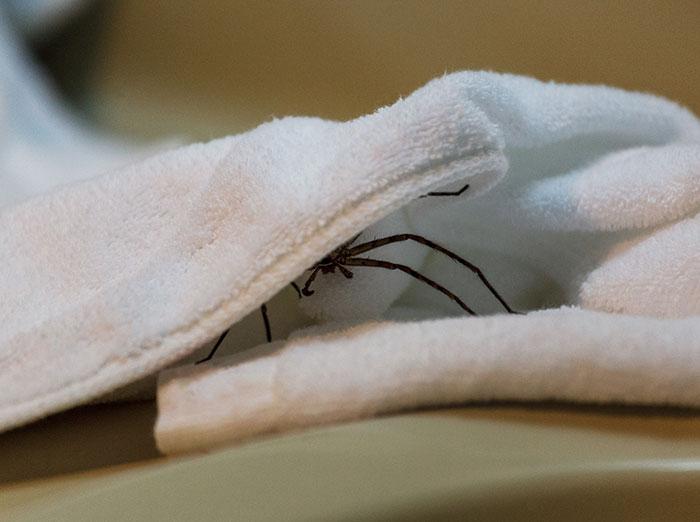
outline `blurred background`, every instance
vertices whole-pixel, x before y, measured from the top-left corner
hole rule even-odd
[[[116,0],[81,3],[76,16],[33,40],[33,46],[67,100],[89,118],[110,129],[137,138],[176,134],[183,138],[203,140],[248,129],[272,117],[295,114],[346,120],[397,100],[437,75],[460,69],[484,69],[525,74],[548,80],[609,84],[623,88],[658,93],[700,111],[700,4],[697,0],[644,0],[585,2],[570,0],[369,0],[355,1],[303,0],[299,1],[165,0]]]

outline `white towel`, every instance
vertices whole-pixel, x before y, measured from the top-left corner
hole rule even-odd
[[[323,402],[326,371],[346,394],[316,415],[314,400],[303,401],[296,420],[269,420],[270,411],[282,412],[284,375],[263,369],[265,357],[221,372],[219,362],[185,372],[184,381],[164,379],[158,436],[164,451],[181,451],[265,431],[424,404],[490,398],[536,398],[700,405],[700,389],[689,385],[699,375],[697,321],[700,314],[699,247],[700,123],[690,112],[658,97],[601,87],[548,84],[517,76],[466,72],[439,78],[392,106],[345,124],[304,117],[275,120],[243,135],[182,148],[4,210],[0,216],[1,295],[0,374],[0,427],[5,429],[94,398],[153,373],[199,349],[270,298],[334,248],[362,231],[361,239],[408,231],[426,236],[478,264],[511,304],[522,311],[569,304],[613,313],[595,315],[580,309],[519,317],[500,315],[488,319],[465,317],[450,299],[405,274],[357,267],[352,281],[337,273],[318,275],[314,294],[298,302],[312,318],[361,321],[400,316],[410,322],[381,326],[376,338],[350,333],[341,341],[321,337],[295,341],[278,355],[283,362],[293,353],[292,373],[320,378],[304,380],[315,400]],[[454,291],[480,313],[500,311],[497,301],[462,267],[416,245],[396,245],[370,254],[408,264]],[[232,402],[227,414],[209,422],[192,422],[203,409],[196,400],[177,406],[180,390],[199,398],[215,389],[252,397],[249,403]],[[396,377],[407,364],[416,375],[387,395],[381,372],[352,366],[352,347],[377,346],[368,360]],[[418,197],[436,189],[458,188],[467,183],[470,187],[461,197]],[[414,323],[419,317],[461,316],[448,322]],[[315,346],[327,346],[337,359],[318,358]],[[187,447],[177,430],[188,430],[196,444]],[[543,371],[558,374],[550,385],[542,385]],[[238,408],[246,408],[246,422],[237,423]],[[491,347],[502,347],[499,357],[488,356]],[[471,358],[483,360],[471,374]],[[597,320],[601,329],[584,335]],[[561,355],[544,364],[561,345]],[[652,378],[655,365],[665,378]],[[452,386],[461,376],[469,385]],[[646,314],[637,320],[620,314]],[[261,375],[251,384],[245,375]]]
[[[274,343],[203,366],[186,366],[162,374],[158,396],[160,413],[156,431],[158,447],[166,453],[202,450],[262,434],[298,429],[308,426],[355,419],[415,407],[475,401],[512,400],[559,400],[595,403],[639,403],[659,405],[671,404],[697,407],[700,394],[700,344],[694,343],[687,349],[677,349],[700,337],[700,322],[695,319],[662,320],[572,309],[533,312],[527,316],[495,316],[466,320],[457,318],[405,323],[369,323],[320,335],[301,336],[286,343]]]
[[[440,79],[426,86],[438,95],[441,83],[457,84],[498,126],[511,168],[500,184],[476,199],[419,198],[363,233],[366,238],[404,231],[420,233],[476,261],[521,310],[569,303],[610,313],[594,313],[577,307],[533,313],[524,317],[502,316],[394,323],[371,323],[330,334],[305,336],[198,367],[188,366],[163,374],[159,389],[159,420],[155,431],[160,449],[168,453],[199,450],[248,437],[419,406],[490,400],[560,400],[601,403],[665,404],[696,407],[700,405],[700,138],[697,119],[657,98],[598,87],[547,85],[530,79],[482,73],[464,73]],[[368,320],[381,314],[398,317],[455,315],[461,311],[432,288],[411,281],[404,275],[365,269],[349,281],[335,274],[318,281],[315,295],[300,302],[307,311],[318,318]],[[468,297],[483,311],[498,311],[499,305],[461,266],[433,252],[417,261],[423,273]],[[378,250],[374,255],[400,262],[417,259],[413,249]]]

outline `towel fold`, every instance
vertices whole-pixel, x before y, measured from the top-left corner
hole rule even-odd
[[[700,321],[693,319],[661,320],[565,308],[516,316],[497,316],[468,319],[455,318],[405,323],[368,323],[326,334],[303,336],[286,342],[268,345],[205,365],[183,367],[161,373],[158,398],[159,414],[155,435],[159,449],[166,454],[202,450],[251,437],[419,407],[480,401],[527,400],[536,401],[559,400],[594,403],[639,403],[661,405],[697,406],[700,395]]]
[[[0,387],[9,391],[0,398],[0,430],[12,427],[73,405],[83,403],[153,373],[196,350],[270,297],[332,248],[422,193],[468,175],[477,191],[485,190],[505,174],[506,164],[498,131],[480,110],[463,97],[459,84],[444,81],[438,89],[422,90],[397,105],[344,124],[311,118],[287,118],[271,122],[245,134],[175,150],[94,179],[9,207],[0,214],[0,258],[6,259],[0,284],[0,316],[7,327],[0,334]]]
[[[5,209],[0,214],[1,295],[0,372],[0,429],[6,429],[95,398],[154,373],[203,348],[294,280],[302,284],[316,261],[359,234],[358,242],[403,232],[423,236],[476,263],[508,302],[521,311],[572,305],[583,307],[516,317],[471,318],[436,288],[396,270],[353,266],[352,280],[337,272],[317,275],[314,294],[292,304],[309,316],[292,327],[300,328],[312,321],[371,321],[353,330],[293,341],[279,353],[265,355],[281,345],[257,349],[231,367],[205,366],[173,373],[161,382],[158,439],[164,451],[182,451],[266,432],[425,404],[502,398],[657,403],[700,406],[697,326],[700,313],[700,220],[700,123],[690,112],[662,98],[597,86],[559,85],[511,75],[465,71],[436,79],[401,101],[370,115],[342,123],[304,117],[275,120],[241,135],[181,148]],[[504,309],[474,274],[441,253],[411,240],[365,253],[367,257],[406,264],[458,295],[481,315]],[[460,196],[420,197],[429,193],[468,186]],[[380,317],[402,317],[401,323],[373,325]],[[204,407],[208,393],[228,396],[211,405]],[[235,327],[228,339],[235,350]]]

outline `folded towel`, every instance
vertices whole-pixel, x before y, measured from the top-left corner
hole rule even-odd
[[[351,281],[338,272],[317,275],[313,294],[299,302],[309,316],[328,321],[401,317],[405,322],[381,327],[374,338],[347,332],[347,341],[323,337],[292,341],[272,363],[265,358],[223,371],[204,365],[184,374],[182,388],[196,397],[213,390],[247,394],[245,421],[236,423],[237,410],[212,411],[212,421],[202,421],[197,399],[179,405],[177,379],[163,380],[158,438],[164,450],[183,449],[179,427],[217,432],[209,441],[198,431],[197,448],[262,431],[300,425],[365,414],[424,403],[491,398],[543,398],[700,405],[697,388],[672,386],[674,373],[686,384],[699,375],[697,323],[700,314],[699,251],[700,121],[669,100],[602,87],[545,84],[532,79],[488,73],[457,73],[437,79],[390,107],[345,124],[310,118],[277,119],[245,134],[168,152],[112,173],[5,209],[0,215],[0,256],[3,260],[0,349],[0,429],[6,429],[96,397],[151,374],[196,351],[296,279],[303,284],[307,269],[335,248],[362,232],[360,241],[395,233],[418,233],[478,264],[511,305],[523,311],[569,304],[611,312],[654,316],[643,320],[576,309],[552,315],[503,316],[422,322],[413,321],[464,313],[452,299],[402,272],[356,267]],[[473,273],[423,245],[398,243],[365,255],[408,265],[455,293],[481,314],[503,309]],[[285,363],[292,353],[298,375],[332,375],[338,390],[331,409],[314,406],[325,395],[324,379],[303,381],[316,399],[303,401],[296,420],[290,420],[275,368]],[[366,396],[355,392],[367,368],[350,364],[351,345],[360,350],[363,345],[378,347],[374,361],[393,376],[407,364],[415,375],[378,407],[373,401],[385,392],[375,379]],[[419,197],[430,192],[460,189],[470,185],[459,197]],[[318,358],[313,346],[327,346],[339,359]],[[560,375],[543,387],[543,370]],[[481,360],[477,374],[464,373],[474,360]],[[285,415],[285,420],[269,420],[270,411]],[[561,345],[562,355],[543,365]],[[460,377],[472,384],[451,388]],[[447,385],[428,393],[441,378]],[[664,378],[652,379],[655,364]],[[604,325],[584,336],[594,322]],[[499,357],[488,355],[499,345]]]
[[[199,366],[187,366],[162,374],[158,390],[159,412],[156,435],[159,448],[166,453],[200,450],[262,434],[351,419],[420,406],[490,400],[561,400],[581,402],[700,406],[700,150],[697,120],[656,98],[598,87],[546,85],[529,79],[479,73],[466,73],[441,79],[424,88],[438,89],[439,82],[456,82],[499,128],[511,169],[501,183],[476,199],[418,199],[405,206],[400,220],[396,214],[368,228],[362,235],[370,237],[405,231],[422,234],[477,262],[522,310],[568,303],[613,313],[592,312],[578,307],[531,313],[524,317],[503,316],[363,324],[320,335],[307,335]],[[391,283],[408,286],[397,292],[381,271],[366,269],[349,280],[334,274],[318,281],[314,295],[300,304],[316,318],[361,320],[384,315],[406,318],[453,315],[460,310],[435,290],[400,275]],[[496,311],[499,305],[474,276],[469,284],[463,268],[444,256],[432,253],[417,260],[422,272],[479,305],[479,310]],[[395,261],[416,260],[415,252],[378,250],[377,254]]]
[[[514,400],[561,400],[581,402],[667,404],[697,406],[700,393],[698,370],[700,363],[700,322],[695,319],[661,320],[568,308],[532,313],[526,316],[494,316],[467,320],[455,318],[405,323],[368,323],[326,334],[303,336],[285,343],[274,343],[205,365],[183,367],[161,373],[158,400],[160,413],[155,431],[159,450],[168,453],[202,450],[258,435],[297,429],[307,426],[356,419],[409,408],[473,401]]]

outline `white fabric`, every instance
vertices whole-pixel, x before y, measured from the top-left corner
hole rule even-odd
[[[407,323],[365,323],[356,327],[265,346],[203,366],[187,366],[161,373],[158,401],[160,414],[155,431],[159,450],[168,453],[202,450],[258,435],[297,429],[307,426],[362,418],[403,409],[472,401],[515,400],[562,400],[578,402],[668,404],[697,406],[700,389],[698,370],[700,363],[700,322],[694,319],[661,320],[565,308],[516,316],[495,316],[465,320],[456,318]]]
[[[418,232],[478,262],[505,295],[522,310],[569,303],[606,312],[567,308],[515,316],[363,324],[325,334],[310,334],[200,366],[187,366],[162,374],[158,390],[159,412],[155,435],[161,452],[172,453],[201,450],[257,435],[358,418],[420,406],[491,400],[560,400],[581,402],[700,406],[700,152],[698,122],[692,116],[656,98],[597,87],[546,85],[529,79],[481,73],[464,73],[433,82],[432,89],[444,81],[459,84],[500,129],[511,169],[501,183],[477,199],[420,199],[366,230],[359,240],[405,231]],[[406,275],[356,268],[353,280],[332,274],[317,281],[315,295],[300,302],[305,311],[321,319],[362,321],[384,314],[402,319],[460,313],[454,304],[431,288],[411,281]],[[480,311],[498,311],[498,304],[465,269],[437,254],[417,254],[415,245],[380,249],[367,256],[415,263],[427,274],[478,305]]]
[[[689,112],[661,98],[602,87],[545,84],[528,78],[487,73],[458,73],[435,80],[389,108],[344,124],[305,117],[275,120],[245,134],[181,148],[3,210],[0,214],[0,258],[4,260],[0,281],[0,389],[0,429],[6,429],[95,398],[151,374],[197,350],[267,300],[333,248],[364,230],[361,240],[398,232],[418,232],[476,262],[511,304],[522,310],[570,304],[606,311],[654,316],[643,320],[571,310],[561,322],[540,314],[395,325],[366,345],[381,346],[375,361],[394,376],[410,361],[420,360],[427,382],[459,379],[457,346],[485,360],[474,380],[485,388],[427,394],[419,375],[407,382],[401,396],[425,393],[425,402],[514,396],[511,379],[517,366],[526,375],[539,375],[554,345],[543,347],[541,333],[559,329],[562,354],[547,370],[560,374],[556,384],[591,375],[590,386],[545,388],[536,380],[520,379],[519,398],[547,395],[558,398],[700,405],[698,388],[672,386],[673,379],[649,380],[654,364],[665,377],[679,369],[668,361],[683,360],[683,382],[700,375],[696,329],[700,307],[698,236],[700,122]],[[329,320],[436,317],[462,314],[460,309],[433,289],[402,274],[374,269],[356,269],[352,281],[338,274],[319,275],[314,295],[299,302],[310,316]],[[481,313],[500,311],[496,302],[463,268],[417,245],[396,245],[367,256],[406,262],[449,287]],[[231,383],[204,364],[187,377],[192,395],[218,386],[236,395],[249,385],[231,369]],[[199,405],[185,411],[166,398],[178,388],[170,379],[161,396],[161,431],[192,425],[186,414],[198,416]],[[336,351],[345,371],[332,374],[351,390],[363,378],[348,360],[354,334]],[[237,432],[237,410],[228,410],[228,418],[218,417],[214,443],[252,433],[248,426]],[[314,350],[293,349],[295,366],[302,375],[324,375],[326,364],[318,366]],[[471,187],[459,198],[417,198],[435,188],[458,188],[466,183]],[[368,395],[348,393],[344,410],[374,413],[375,407],[361,408]],[[282,427],[337,418],[327,411],[320,415],[299,412],[298,422],[279,421]],[[248,425],[271,410],[262,400],[246,403]],[[503,346],[500,358],[488,358],[469,337],[479,331],[485,347]],[[582,372],[576,363],[595,359],[608,373]],[[582,336],[578,324],[590,325],[600,317],[600,335]],[[651,348],[615,352],[605,347],[640,346],[652,339]],[[381,379],[366,384],[374,398],[383,393]],[[406,405],[399,399],[381,406],[383,412]],[[413,356],[407,360],[401,349],[410,344]],[[505,346],[519,346],[512,358]],[[640,364],[646,370],[629,379]]]
[[[243,135],[178,149],[105,176],[8,208],[0,216],[0,257],[5,260],[1,285],[0,319],[6,327],[0,334],[0,386],[7,391],[0,400],[0,426],[9,427],[93,398],[152,373],[190,353],[263,302],[327,251],[419,194],[468,173],[477,189],[495,183],[506,167],[497,130],[477,108],[464,99],[458,84],[444,83],[437,98],[433,89],[419,92],[400,105],[348,123],[338,123],[309,118],[289,118],[269,123]]]

